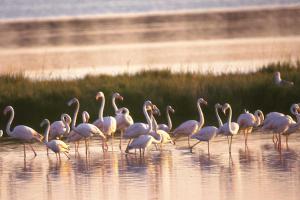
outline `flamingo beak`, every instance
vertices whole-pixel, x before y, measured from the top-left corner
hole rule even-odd
[[[124,96],[119,96],[118,99],[120,99],[122,102],[124,98],[122,97]]]

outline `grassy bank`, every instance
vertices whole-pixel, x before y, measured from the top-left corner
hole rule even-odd
[[[295,102],[300,102],[300,61],[296,64],[282,63],[268,65],[256,73],[242,74],[205,75],[189,73],[181,74],[173,74],[169,71],[152,71],[142,72],[135,75],[104,76],[88,76],[83,79],[67,81],[62,80],[44,81],[33,81],[25,78],[21,75],[15,76],[0,76],[0,109],[3,110],[5,106],[12,105],[15,109],[16,114],[13,126],[17,124],[27,124],[41,131],[39,124],[45,117],[52,121],[59,119],[60,114],[64,112],[71,114],[73,113],[74,108],[70,108],[66,105],[67,101],[73,97],[77,97],[80,101],[81,105],[81,111],[86,110],[91,114],[91,120],[95,120],[101,103],[95,101],[95,96],[97,91],[103,91],[107,97],[104,115],[113,115],[111,103],[111,95],[115,90],[125,97],[123,102],[117,102],[119,106],[125,106],[129,108],[135,121],[145,121],[142,112],[142,105],[145,99],[149,99],[158,106],[163,111],[163,115],[157,120],[162,121],[166,121],[165,116],[165,105],[172,105],[176,111],[172,117],[176,126],[184,120],[191,119],[198,119],[196,104],[196,99],[201,96],[208,101],[209,105],[203,108],[204,113],[206,117],[206,124],[216,124],[216,120],[214,112],[214,104],[218,102],[223,103],[228,102],[232,105],[233,111],[233,119],[235,120],[245,107],[252,112],[256,109],[260,109],[266,112],[277,110],[276,111],[288,113],[290,105]],[[280,71],[283,78],[294,81],[295,87],[279,87],[273,84],[273,77],[274,71]],[[0,128],[4,129],[8,118],[1,113],[0,122]]]

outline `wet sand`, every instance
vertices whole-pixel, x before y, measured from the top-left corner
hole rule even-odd
[[[100,17],[93,18],[55,19],[7,21],[0,21],[0,73],[21,72],[33,77],[39,76],[40,72],[61,75],[57,71],[63,69],[61,72],[69,70],[79,71],[74,76],[91,73],[102,73],[113,74],[127,72],[134,72],[144,69],[154,69],[169,68],[175,71],[187,70],[200,71],[229,71],[235,69],[247,72],[269,62],[284,61],[293,61],[299,59],[300,47],[300,7],[286,7],[284,8],[272,8],[241,10],[224,10],[205,12],[184,12],[161,14],[156,14]]]

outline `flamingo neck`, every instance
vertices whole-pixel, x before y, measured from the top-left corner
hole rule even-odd
[[[197,102],[197,106],[199,114],[199,128],[198,129],[202,128],[202,127],[204,124],[204,117],[201,107],[200,102]]]
[[[11,114],[6,127],[6,131],[9,136],[12,136],[12,133],[10,129],[12,122],[14,118],[14,110],[12,107],[11,112]]]
[[[151,118],[150,120],[149,114],[148,114],[146,109],[146,105],[144,105],[143,108],[143,112],[148,124],[148,132],[147,130],[148,134],[152,129],[153,131],[152,123]]]
[[[158,128],[158,125],[156,120],[153,114],[151,114],[152,123],[152,127],[155,132],[157,132]]]
[[[102,99],[101,105],[99,111],[99,115],[98,116],[101,122],[103,122],[103,115],[105,103],[105,96],[103,96]]]
[[[254,114],[255,120],[254,127],[256,127],[260,125],[261,123],[261,119],[258,114],[258,112],[257,110]]]
[[[112,100],[112,105],[114,109],[115,113],[117,113],[118,109],[118,108],[115,101],[116,98],[115,95],[113,95]]]
[[[233,130],[231,128],[232,112],[231,106],[228,107],[229,111],[228,124],[229,131],[232,135]]]
[[[154,136],[153,139],[153,143],[158,144],[162,142],[162,135],[156,131],[155,133],[158,135],[158,139],[157,140]]]
[[[172,121],[171,121],[169,109],[167,109],[166,113],[167,117],[169,130],[173,129],[172,128]]]
[[[48,139],[50,128],[50,124],[48,121],[47,124],[46,129],[44,135],[45,139],[45,143],[48,143]]]
[[[61,121],[62,121],[66,129],[66,132],[65,130],[64,135],[69,133],[70,131],[70,126],[66,120],[63,114],[61,117]]]
[[[76,106],[72,121],[72,126],[71,124],[72,128],[73,130],[76,126],[77,115],[78,115],[80,105],[79,101],[74,101],[76,102]]]
[[[219,128],[223,126],[223,123],[218,113],[218,107],[215,107],[215,111],[218,122],[219,126]]]

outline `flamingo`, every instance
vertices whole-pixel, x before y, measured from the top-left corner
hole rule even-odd
[[[129,109],[128,109],[125,107],[123,107],[119,109],[118,108],[115,102],[116,98],[122,100],[123,100],[123,97],[118,93],[114,93],[112,99],[112,104],[115,111],[115,117],[117,125],[117,130],[121,131],[120,132],[120,138],[119,149],[122,150],[122,140],[123,134],[126,128],[127,128],[134,123],[133,118],[130,116]]]
[[[114,133],[116,132],[117,124],[116,120],[115,118],[111,116],[103,117],[103,113],[105,104],[105,97],[103,92],[98,92],[96,95],[96,100],[98,100],[102,99],[101,105],[99,111],[99,115],[97,120],[92,123],[97,127],[107,136],[111,136],[112,138],[111,144],[112,146],[112,151],[113,149]]]
[[[56,121],[51,124],[50,127],[49,135],[50,139],[51,140],[55,138],[59,139],[60,138],[64,135],[68,134],[70,132],[70,128],[71,118],[68,114],[63,114],[61,115],[61,119],[60,121]],[[48,154],[48,148],[46,148],[47,152],[47,156]]]
[[[169,132],[171,131],[172,127],[172,122],[170,116],[169,112],[170,114],[170,112],[173,113],[176,111],[171,107],[173,106],[167,106],[166,110],[166,114],[168,122],[168,125],[164,124],[159,124],[158,127],[159,130],[163,130],[168,133]]]
[[[271,112],[267,114],[265,120],[264,119],[262,130],[265,131],[272,131],[273,126],[276,118],[286,116],[282,113],[276,112]],[[299,109],[299,105],[297,104],[292,104],[290,108],[290,112],[294,115],[296,115],[296,114]],[[272,139],[275,144],[275,135],[273,132],[273,136]],[[288,117],[293,121],[292,117],[288,115],[285,115]],[[295,121],[292,123],[296,123]]]
[[[288,134],[300,128],[300,120],[299,120],[296,122],[294,122],[294,121],[290,116],[286,115],[284,116],[280,116],[274,119],[274,120],[271,130],[272,128],[273,133],[278,134],[279,138],[278,147],[280,151],[281,149],[281,135]],[[297,119],[300,119],[300,115],[297,111],[295,114],[296,114]]]
[[[207,105],[207,103],[203,98],[199,98],[197,101],[197,106],[199,114],[199,122],[195,120],[190,120],[186,121],[181,124],[173,131],[173,135],[176,137],[174,141],[181,135],[184,135],[188,137],[188,145],[190,148],[190,144],[189,140],[190,136],[197,132],[197,131],[201,129],[204,124],[203,117],[203,113],[201,108],[201,104],[203,104]]]
[[[72,130],[71,130],[68,135],[67,138],[67,142],[74,142],[75,144],[75,152],[79,152],[78,151],[80,140],[84,139],[83,138],[81,135],[76,132]],[[90,116],[88,112],[87,111],[83,111],[82,114],[82,122],[84,123],[88,123],[88,122],[90,118]],[[76,144],[77,142],[77,146]]]
[[[282,135],[286,136],[286,146],[288,149],[288,139],[289,135],[290,135],[295,132],[299,130],[300,128],[299,121],[300,123],[300,116],[297,110],[296,118],[297,116],[297,121],[296,123],[292,121],[291,122],[291,123],[287,131],[282,134]]]
[[[70,159],[70,157],[68,155],[70,148],[69,150],[69,145],[68,145],[62,141],[58,139],[51,140],[49,143],[48,138],[50,130],[50,123],[48,119],[44,119],[40,125],[42,127],[46,125],[46,129],[44,134],[45,142],[46,147],[50,149],[56,154],[56,159],[57,157],[57,153],[59,156],[59,161],[60,159],[60,153],[64,153],[67,158]]]
[[[157,144],[161,143],[162,139],[160,132],[157,132],[159,139],[154,139],[156,138],[151,135],[141,135],[138,137],[133,139],[131,143],[128,146],[128,152],[132,149],[139,149],[140,153],[140,157],[142,153],[144,158],[145,149],[149,147],[152,144]],[[143,153],[141,152],[143,149]]]
[[[151,110],[153,106],[152,102],[148,100],[149,101],[145,101],[143,105],[143,112],[148,124],[142,123],[141,122],[135,123],[128,127],[125,131],[123,136],[125,139],[129,139],[129,143],[128,144],[125,152],[128,153],[128,148],[130,143],[132,139],[139,137],[141,135],[147,135],[152,129],[152,123],[148,113],[147,114],[147,110]]]
[[[226,103],[222,106],[222,110],[225,115],[226,113],[226,111],[229,110],[228,122],[223,125],[220,132],[228,138],[228,136],[230,136],[229,149],[229,154],[231,154],[231,149],[232,139],[233,135],[236,135],[238,133],[239,129],[239,124],[231,121],[232,117],[232,110],[231,106],[227,103]]]
[[[276,71],[278,72],[275,72],[274,77],[274,81],[276,85],[281,86],[293,86],[294,84],[293,82],[284,80],[281,79],[281,75],[280,72]]]
[[[197,139],[199,141],[192,146],[190,148],[191,153],[192,153],[192,149],[201,142],[204,141],[206,141],[208,145],[208,154],[210,154],[209,147],[210,141],[218,134],[220,129],[214,126],[208,126],[204,127],[190,137],[193,139]],[[221,126],[222,128],[223,124],[220,117],[218,113],[218,109],[223,107],[221,105],[217,103],[216,105],[215,103],[215,111],[216,115],[219,125],[220,128]],[[203,120],[204,122],[204,117]]]
[[[160,140],[156,138],[157,136],[158,135],[160,135],[161,139],[160,145],[161,143],[161,150],[163,144],[167,144],[170,143],[174,145],[174,143],[171,137],[168,132],[162,129],[159,129],[159,125],[158,125],[156,120],[154,116],[154,114],[158,114],[159,116],[159,110],[154,104],[154,109],[155,110],[151,111],[151,116],[153,129],[150,133],[151,136],[155,137],[155,139]]]
[[[54,122],[50,125],[49,138],[52,139],[56,138],[60,138],[64,135],[68,134],[70,132],[70,128],[71,118],[68,114],[63,114],[61,115],[61,119],[60,121],[56,121]]]
[[[239,123],[239,128],[242,132],[243,131],[245,138],[245,145],[247,145],[248,133],[249,135],[252,131],[253,127],[257,127],[261,124],[261,120],[263,117],[263,112],[260,110],[256,110],[254,114],[247,112],[240,114],[237,120],[238,125]]]
[[[68,106],[70,106],[74,104],[76,104],[76,108],[73,116],[72,125],[72,130],[77,133],[81,135],[84,138],[85,142],[86,151],[86,155],[87,157],[88,149],[88,141],[91,136],[95,135],[99,135],[102,139],[104,141],[102,144],[102,148],[104,151],[104,145],[106,138],[104,134],[94,125],[89,123],[82,123],[76,126],[77,115],[78,115],[80,104],[77,98],[73,98],[68,102]]]
[[[24,160],[26,157],[26,150],[25,143],[29,143],[29,145],[34,154],[34,156],[38,156],[37,155],[34,149],[31,145],[30,142],[37,141],[42,142],[43,137],[36,131],[30,127],[23,125],[14,126],[16,127],[11,131],[11,125],[14,118],[14,110],[12,106],[7,106],[4,110],[4,115],[7,115],[8,112],[11,112],[11,114],[7,124],[6,129],[7,134],[11,137],[22,141],[23,142],[24,152]]]

